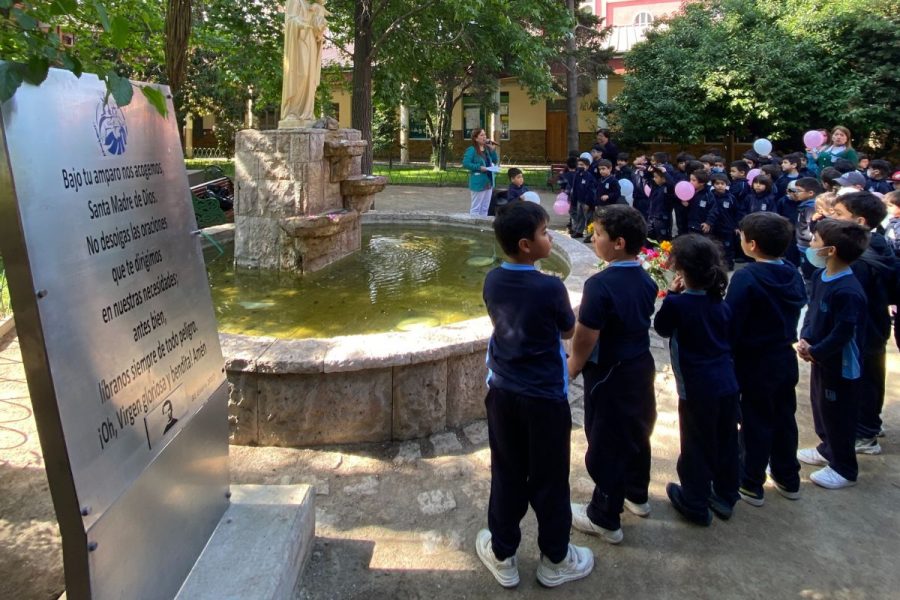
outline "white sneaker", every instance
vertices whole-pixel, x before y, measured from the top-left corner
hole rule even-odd
[[[631,501],[626,498],[624,501],[624,506],[628,511],[637,516],[644,518],[649,516],[651,510],[649,502],[641,503],[636,503]]]
[[[475,545],[477,554],[483,563],[502,587],[509,588],[517,586],[520,581],[516,556],[512,556],[502,561],[498,560],[492,549],[491,540],[492,538],[490,530],[483,529],[478,532]]]
[[[546,587],[555,587],[567,582],[583,578],[590,574],[594,566],[594,556],[589,548],[577,546],[569,543],[567,556],[560,563],[551,563],[547,557],[542,555],[536,574],[539,582]]]
[[[573,521],[572,522],[575,529],[588,534],[598,536],[605,541],[611,544],[618,544],[623,540],[624,536],[621,528],[614,530],[610,530],[597,525],[591,521],[586,512],[586,504],[571,503]]]
[[[797,451],[797,459],[801,462],[809,465],[818,466],[826,466],[829,464],[828,460],[823,457],[815,447],[811,448],[801,449]]]
[[[846,479],[830,467],[826,467],[810,474],[810,480],[814,483],[822,487],[829,489],[838,489],[855,486],[857,482]]]
[[[871,438],[862,438],[856,440],[855,451],[857,454],[876,455],[881,454],[882,449],[876,437]]]

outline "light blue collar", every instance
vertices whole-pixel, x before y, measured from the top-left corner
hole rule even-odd
[[[639,261],[635,260],[625,260],[621,261],[617,261],[609,263],[607,267],[639,267],[640,265]]]
[[[707,295],[707,294],[706,290],[685,289],[682,293],[688,295],[703,296]]]
[[[828,282],[833,281],[846,276],[853,274],[852,270],[848,266],[848,268],[833,275],[828,276],[825,269],[822,270],[821,279],[824,282]]]
[[[501,263],[500,267],[507,270],[516,271],[534,271],[538,269],[533,265],[510,263],[505,261]]]
[[[760,259],[756,259],[757,262],[761,263],[772,264],[783,265],[784,263],[785,262],[781,259],[770,260]]]

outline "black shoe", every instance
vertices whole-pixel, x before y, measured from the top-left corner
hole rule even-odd
[[[583,243],[589,244],[592,243],[592,236],[588,236],[583,239]]]
[[[680,485],[671,482],[666,485],[666,492],[674,508],[687,520],[692,523],[702,526],[707,526],[711,525],[713,517],[712,511],[707,509],[705,518],[698,515],[692,512],[685,506],[683,498],[683,492]]]
[[[733,506],[728,503],[712,491],[709,500],[709,506],[715,515],[724,520],[729,520],[733,514]]]
[[[574,233],[570,236],[574,239],[578,239],[583,238],[583,234],[581,233]]]

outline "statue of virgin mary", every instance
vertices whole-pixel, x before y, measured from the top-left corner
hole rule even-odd
[[[314,104],[316,91],[320,81],[322,47],[325,31],[327,27],[326,16],[330,15],[322,3],[303,0],[287,0],[285,7],[285,19],[282,98],[279,128],[289,128],[306,127],[314,121]]]

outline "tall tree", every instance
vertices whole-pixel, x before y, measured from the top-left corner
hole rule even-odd
[[[683,13],[655,24],[648,32],[646,41],[634,47],[625,58],[627,72],[624,91],[616,100],[612,116],[626,139],[638,141],[660,136],[684,143],[732,132],[743,135],[796,140],[809,128],[845,124],[852,128],[858,141],[866,141],[887,153],[900,136],[900,101],[896,92],[900,82],[894,66],[900,59],[900,19],[888,13],[887,4],[873,0],[822,2],[818,0],[761,0],[750,3],[739,0],[713,0],[685,5]]]

